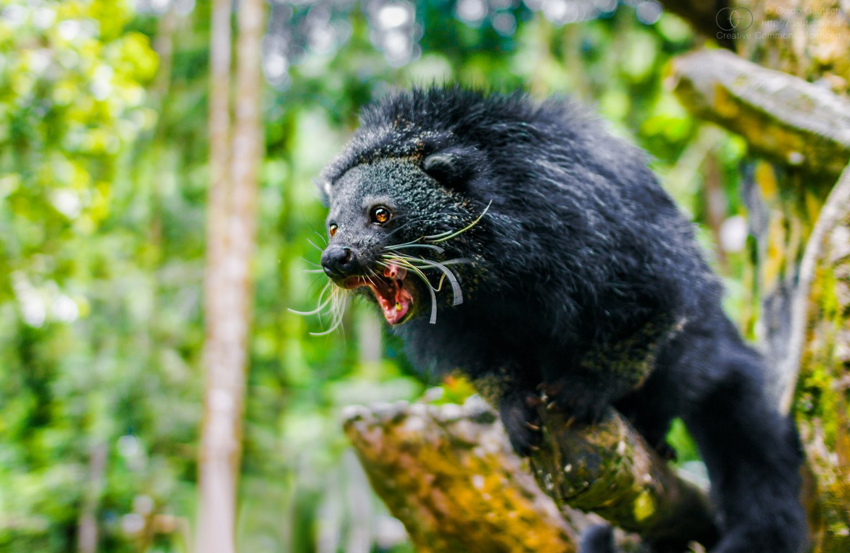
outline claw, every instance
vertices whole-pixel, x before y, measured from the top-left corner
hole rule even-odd
[[[533,445],[528,445],[529,449],[534,452],[540,451],[541,448],[537,446]]]
[[[525,423],[528,429],[533,430],[531,431],[539,432],[541,427],[530,422],[526,421]]]
[[[541,397],[537,395],[529,394],[525,399],[526,406],[533,408],[537,408],[543,401]]]

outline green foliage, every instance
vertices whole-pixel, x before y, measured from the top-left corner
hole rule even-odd
[[[108,214],[111,188],[119,152],[145,128],[150,126],[155,116],[145,104],[145,86],[156,73],[157,58],[144,34],[121,32],[131,13],[123,2],[93,1],[68,2],[3,2],[4,17],[0,22],[0,148],[0,173],[3,225],[10,239],[5,241],[0,278],[15,274],[24,282],[40,288],[46,281],[71,276],[80,269],[76,252],[66,244],[90,235]]]
[[[73,550],[80,513],[90,503],[99,526],[102,551],[184,551],[182,524],[191,526],[194,515],[196,456],[203,381],[199,363],[203,337],[201,297],[205,235],[209,2],[200,2],[190,15],[135,14],[126,2],[0,0],[0,293],[0,552]],[[442,393],[428,392],[431,401],[460,401],[471,392],[463,381],[431,382],[409,370],[396,340],[382,334],[374,313],[355,304],[346,317],[344,331],[318,338],[308,334],[324,329],[320,320],[295,316],[287,308],[310,309],[323,283],[323,276],[305,272],[319,257],[308,239],[321,246],[324,213],[310,183],[356,124],[356,112],[369,98],[395,86],[451,80],[503,89],[525,87],[534,94],[570,93],[596,105],[613,130],[647,147],[666,185],[700,223],[709,221],[702,166],[710,158],[719,166],[727,217],[742,210],[735,197],[740,145],[720,133],[708,138],[662,86],[666,62],[692,45],[685,23],[667,14],[651,27],[639,23],[629,7],[597,20],[559,27],[522,6],[509,9],[518,23],[516,33],[500,34],[486,21],[474,28],[457,19],[452,1],[417,2],[417,20],[424,28],[421,57],[402,67],[391,66],[369,41],[369,24],[359,6],[346,15],[352,36],[334,55],[309,54],[292,68],[287,89],[266,88],[263,110],[267,151],[262,169],[254,326],[252,336],[241,497],[240,550],[253,552],[353,550],[359,538],[376,551],[409,551],[394,522],[375,498],[340,432],[339,415],[346,404],[419,398],[426,385],[442,385]],[[740,279],[744,254],[728,253],[724,275]],[[108,451],[101,479],[91,471],[93,453],[105,445]],[[671,441],[691,461],[694,450],[678,426]],[[173,516],[173,532],[153,533],[155,515]],[[150,46],[171,43],[160,60]],[[709,225],[702,234],[713,248],[716,234]]]
[[[120,251],[127,235],[101,233],[102,226],[112,216],[114,187],[123,151],[156,119],[146,100],[145,87],[156,73],[157,59],[145,35],[122,31],[132,13],[124,3],[108,1],[50,2],[4,1],[0,31],[0,227],[3,237],[0,259],[0,305],[3,339],[0,343],[0,458],[0,544],[11,550],[69,550],[86,484],[88,454],[93,442],[107,438],[109,427],[128,425],[118,414],[132,381],[118,365],[133,365],[114,355],[122,328],[110,326],[107,313],[91,314],[99,306],[98,285],[112,278],[114,267],[136,263]]]

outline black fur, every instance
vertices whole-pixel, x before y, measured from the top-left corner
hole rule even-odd
[[[462,305],[450,306],[451,292],[441,291],[436,324],[429,324],[428,290],[408,275],[404,286],[413,290],[415,313],[393,330],[404,338],[411,362],[439,372],[462,368],[496,404],[516,450],[526,454],[537,438],[533,424],[541,388],[549,399],[581,421],[592,421],[610,403],[628,416],[653,445],[662,451],[671,418],[681,416],[697,442],[709,470],[721,536],[711,551],[718,553],[768,552],[795,553],[802,550],[806,529],[799,499],[801,454],[794,427],[766,398],[762,358],[745,345],[721,308],[721,287],[700,252],[691,227],[649,169],[644,152],[606,133],[601,123],[564,99],[535,103],[522,94],[488,94],[456,88],[432,88],[393,94],[367,108],[347,149],[324,171],[320,185],[331,207],[328,221],[339,228],[329,245],[351,248],[363,273],[375,268],[384,247],[466,227],[487,209],[486,215],[467,231],[440,244],[446,251],[406,250],[432,260],[467,259],[473,262],[452,266],[465,293]],[[368,210],[376,204],[390,206],[395,216],[385,226],[368,222]],[[603,552],[607,546],[586,545],[585,550]],[[436,286],[440,271],[427,272]]]
[[[604,524],[598,524],[588,528],[582,533],[580,545],[580,551],[584,552],[591,551],[595,553],[618,553],[614,545],[613,534],[611,526]]]

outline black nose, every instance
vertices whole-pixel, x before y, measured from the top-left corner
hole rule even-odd
[[[338,246],[330,246],[322,253],[321,262],[324,272],[330,277],[334,277],[338,278],[350,276],[356,273],[359,267],[357,255],[351,248]]]

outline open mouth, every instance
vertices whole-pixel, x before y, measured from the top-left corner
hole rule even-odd
[[[354,276],[346,278],[343,283],[344,288],[353,289],[365,286],[370,288],[378,302],[384,316],[388,323],[393,325],[401,323],[410,312],[414,302],[412,294],[405,287],[404,281],[407,274],[407,270],[391,263],[385,268],[382,275],[376,275],[368,278]]]

